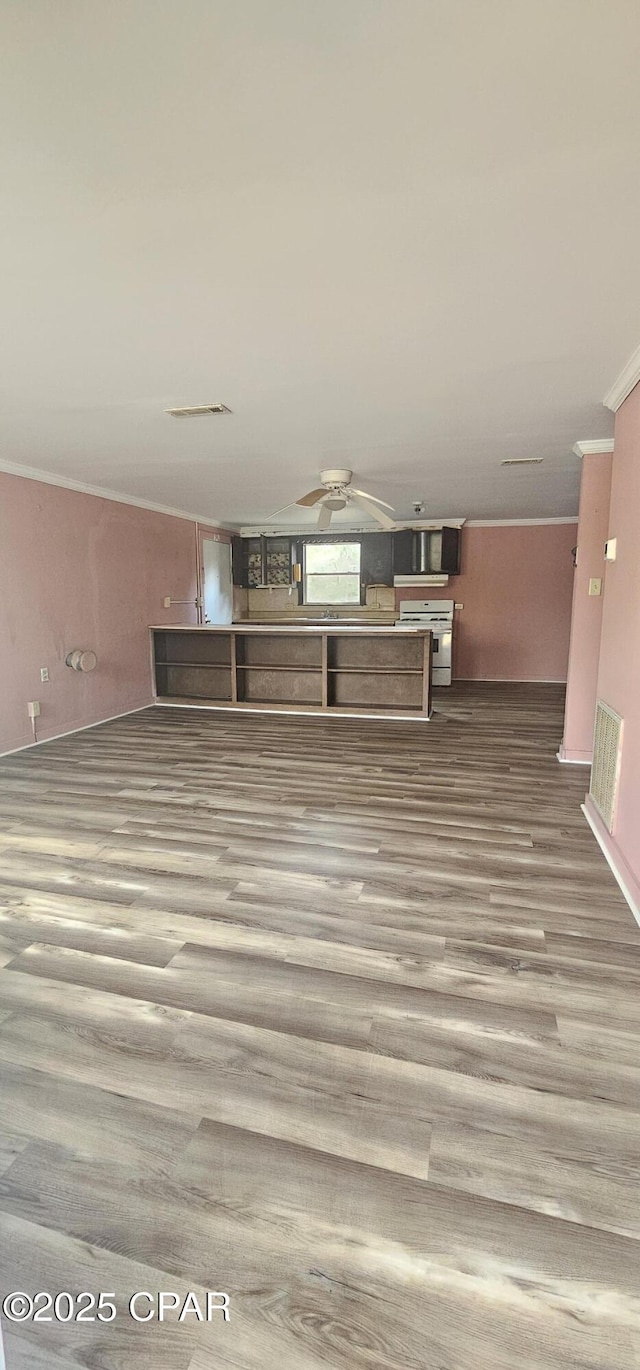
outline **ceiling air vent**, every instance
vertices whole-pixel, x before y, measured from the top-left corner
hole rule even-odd
[[[541,464],[544,459],[539,457],[533,458],[504,459],[500,464],[504,466],[516,466],[537,464]]]
[[[232,412],[227,406],[221,403],[205,405],[180,407],[167,409],[165,412],[170,415],[176,417],[193,417],[206,415],[227,414]]]

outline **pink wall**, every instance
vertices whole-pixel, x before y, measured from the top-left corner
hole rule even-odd
[[[578,564],[575,572],[563,743],[559,751],[562,761],[591,762],[604,597],[589,596],[589,580],[596,577],[605,580],[604,544],[607,537],[612,471],[612,454],[596,454],[583,457],[577,542],[578,548]]]
[[[447,588],[411,587],[396,590],[397,602],[401,599],[453,598],[465,606],[455,614],[454,677],[481,680],[566,680],[573,583],[572,549],[576,541],[576,523],[519,526],[463,527],[461,575],[451,579]]]
[[[640,387],[638,384],[617,412],[616,419],[608,536],[617,538],[617,559],[606,567],[599,675],[597,687],[598,697],[611,706],[624,720],[622,760],[613,836],[600,834],[625,882],[638,909],[640,905]]]
[[[41,701],[38,738],[56,735],[150,703],[152,692],[147,627],[152,622],[196,622],[195,604],[163,608],[163,596],[196,601],[196,523],[0,472],[0,753],[22,746],[33,740],[26,702]],[[74,647],[94,649],[99,660],[95,672],[84,675],[65,667],[66,653]],[[48,666],[50,682],[40,682],[40,667]]]

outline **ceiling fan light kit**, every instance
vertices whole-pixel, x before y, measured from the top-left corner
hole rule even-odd
[[[395,528],[395,520],[383,511],[388,510],[393,513],[393,506],[373,495],[351,486],[353,472],[345,468],[333,468],[320,471],[321,485],[303,495],[293,503],[275,512],[269,519],[276,518],[280,514],[295,506],[307,508],[320,504],[317,525],[318,531],[323,532],[329,528],[333,512],[351,505],[357,506],[371,516],[385,529]]]

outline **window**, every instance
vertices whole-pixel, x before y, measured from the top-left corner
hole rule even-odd
[[[359,542],[340,543],[306,543],[304,549],[304,603],[309,604],[359,604],[361,597],[360,579],[361,547]]]

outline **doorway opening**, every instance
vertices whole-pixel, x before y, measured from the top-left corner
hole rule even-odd
[[[233,621],[233,592],[230,543],[212,535],[201,534],[200,543],[202,621],[206,624],[227,624]]]

